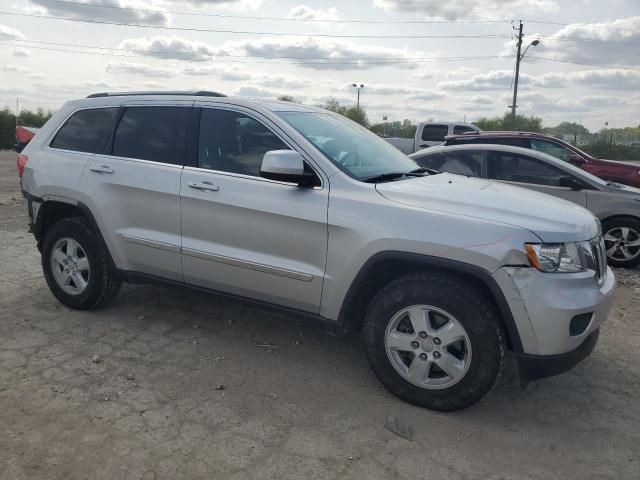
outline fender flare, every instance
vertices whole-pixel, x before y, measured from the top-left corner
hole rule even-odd
[[[381,262],[396,261],[409,262],[426,268],[447,270],[456,273],[471,277],[486,287],[491,294],[501,316],[512,350],[516,353],[524,353],[522,344],[515,320],[504,295],[498,284],[489,271],[477,266],[462,262],[428,255],[396,251],[382,251],[369,258],[361,268],[348,289],[339,313],[339,322],[349,332],[353,327],[353,313],[352,308],[356,301],[358,293],[366,283],[375,266]]]

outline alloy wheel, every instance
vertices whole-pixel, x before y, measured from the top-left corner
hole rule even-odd
[[[68,237],[64,237],[59,239],[53,246],[50,259],[51,269],[54,278],[59,287],[65,292],[71,295],[78,295],[83,293],[86,289],[88,285],[90,276],[90,265],[85,251],[78,242]]]
[[[624,227],[615,227],[606,232],[604,236],[605,245],[607,256],[611,259],[624,262],[633,260],[640,255],[640,233],[634,229],[626,226]]]
[[[387,355],[394,368],[404,379],[417,386],[427,389],[444,389],[458,383],[468,371],[472,354],[471,344],[466,331],[460,322],[451,314],[437,307],[426,305],[414,305],[402,309],[393,316],[387,327],[385,335],[385,347]]]

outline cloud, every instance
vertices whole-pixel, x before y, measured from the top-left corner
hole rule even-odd
[[[638,55],[638,44],[640,44],[640,15],[606,22],[587,24],[574,24],[566,26],[546,38],[542,36],[540,44],[536,48],[536,55],[563,60],[591,64],[607,64],[640,65],[640,55]]]
[[[434,0],[373,0],[373,6],[383,9],[416,14],[422,14],[427,18],[439,19],[453,21],[457,20],[500,19],[531,13],[536,14],[554,12],[560,8],[556,0],[551,0],[458,0],[454,1]]]
[[[167,11],[153,2],[142,0],[74,0],[74,3],[51,2],[46,0],[31,0],[32,3],[45,8],[47,12],[53,15],[64,16],[84,20],[94,20],[98,18],[105,21],[124,23],[140,23],[167,26],[170,22],[170,16]]]
[[[334,7],[330,7],[325,10],[319,9],[315,9],[303,4],[291,8],[286,18],[305,20],[314,20],[327,21],[336,20],[338,16],[338,10]]]
[[[585,113],[590,113],[599,108],[599,110],[625,106],[628,102],[623,98],[614,96],[600,95],[588,95],[578,98],[568,98],[565,96],[548,96],[544,94],[531,92],[522,94],[518,98],[519,112],[530,111],[535,114],[542,115],[552,112]]]
[[[221,80],[230,81],[248,81],[266,87],[296,89],[305,87],[312,84],[311,80],[292,75],[284,74],[272,74],[240,67],[236,66],[212,65],[208,66],[193,65],[189,65],[183,68],[182,72],[187,75],[196,76],[215,76]]]
[[[239,53],[246,55],[265,57],[294,57],[293,63],[302,67],[317,69],[347,70],[352,69],[366,69],[375,68],[380,65],[367,62],[367,58],[382,59],[388,61],[397,61],[414,55],[403,49],[360,44],[349,41],[314,37],[298,38],[285,37],[276,39],[272,38],[251,39],[234,42],[228,42],[222,49],[230,54]],[[416,68],[415,64],[392,63],[395,68]]]
[[[609,70],[592,70],[573,72],[569,76],[573,82],[579,85],[600,89],[625,90],[636,90],[640,89],[640,70],[607,69]]]
[[[167,58],[191,61],[206,61],[218,56],[223,57],[258,57],[269,58],[280,61],[289,61],[298,66],[315,69],[334,70],[365,69],[376,68],[379,64],[367,62],[367,58],[383,59],[385,61],[396,61],[419,55],[421,52],[411,52],[404,49],[366,45],[349,41],[310,37],[300,38],[289,37],[250,39],[238,41],[229,41],[219,46],[214,46],[203,42],[191,40],[176,36],[158,36],[126,39],[118,47],[134,51],[142,55],[159,58]],[[394,68],[414,69],[417,65],[413,63],[391,63]]]
[[[254,10],[259,8],[263,4],[263,0],[185,0],[185,2],[198,7],[206,6],[207,7],[211,6],[216,7],[233,9],[240,10]]]
[[[513,72],[509,70],[494,70],[487,73],[477,74],[465,80],[451,80],[438,83],[438,88],[445,91],[484,91],[508,89],[511,84],[513,77]],[[519,81],[519,85],[525,85],[530,81],[530,77],[525,74],[520,74]]]
[[[30,51],[23,48],[14,48],[11,52],[12,55],[16,57],[28,57],[31,55]]]
[[[275,98],[281,94],[272,90],[251,86],[242,86],[235,91],[235,94],[239,96],[253,97],[268,98]]]
[[[0,67],[1,71],[17,73],[26,73],[30,71],[30,69],[22,66],[16,65],[4,65]]]
[[[220,50],[213,47],[204,42],[190,40],[175,36],[157,36],[149,38],[146,37],[127,39],[120,43],[119,48],[133,51],[142,55],[156,58],[185,60],[190,61],[206,61],[211,59],[215,55],[219,54]]]
[[[0,24],[0,40],[20,40],[26,38],[19,30]]]
[[[130,74],[134,75],[157,76],[166,77],[175,76],[176,72],[172,69],[150,66],[145,64],[125,62],[113,62],[106,65],[106,72],[116,74]]]

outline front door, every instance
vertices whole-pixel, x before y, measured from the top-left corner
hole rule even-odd
[[[302,188],[292,184],[260,178],[261,159],[267,151],[291,148],[275,132],[269,121],[241,108],[202,108],[199,114],[199,139],[193,167],[185,167],[181,182],[182,258],[184,277],[187,283],[242,296],[318,313],[327,253],[327,234],[328,182],[318,174],[318,187]]]

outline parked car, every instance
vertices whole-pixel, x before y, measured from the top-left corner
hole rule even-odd
[[[570,202],[481,179],[431,173],[368,130],[338,114],[300,104],[231,98],[210,92],[164,94],[98,94],[65,104],[27,146],[18,160],[19,175],[47,284],[57,300],[74,309],[94,309],[114,299],[122,282],[166,282],[237,297],[318,322],[334,334],[361,330],[368,360],[380,381],[394,394],[410,403],[437,410],[456,410],[477,402],[491,390],[502,368],[505,349],[514,351],[523,381],[527,381],[567,371],[590,353],[611,307],[615,278],[607,265],[599,222],[589,211]]]
[[[21,126],[17,126],[15,134],[16,141],[14,147],[16,152],[20,153],[29,142],[35,135],[38,132],[39,128]]]
[[[479,128],[472,124],[455,122],[451,123],[443,122],[424,122],[417,125],[416,132],[414,139],[402,138],[386,138],[384,139],[406,154],[410,154],[422,149],[441,144],[445,141],[446,136],[454,134],[462,134],[468,132],[482,132]]]
[[[640,188],[640,162],[625,162],[601,159],[596,158],[568,143],[553,137],[542,134],[530,132],[503,132],[491,131],[490,132],[468,133],[448,136],[445,140],[444,145],[477,144],[495,144],[510,145],[539,151],[550,155],[577,166],[586,171],[601,178]]]
[[[492,145],[472,144],[466,145],[435,147],[410,155],[421,166],[445,172],[496,180],[527,188],[568,200],[591,210],[602,222],[605,246],[609,263],[618,267],[631,267],[640,263],[640,189],[603,180],[570,164],[544,153],[528,149],[503,145]]]

